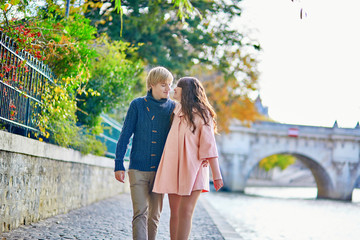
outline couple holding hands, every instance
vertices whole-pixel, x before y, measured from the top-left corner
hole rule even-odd
[[[155,240],[162,207],[164,194],[168,194],[170,210],[170,234],[171,240],[187,240],[190,234],[194,209],[201,192],[209,192],[209,170],[208,165],[210,165],[215,189],[219,190],[223,185],[218,160],[218,154],[214,134],[216,130],[216,113],[208,101],[205,91],[200,81],[193,77],[184,77],[178,80],[173,97],[175,101],[169,98],[170,87],[173,81],[173,75],[164,67],[156,67],[151,69],[146,78],[147,90],[147,95],[133,100],[129,107],[117,145],[115,163],[115,178],[122,183],[125,179],[125,171],[123,160],[131,136],[133,136],[129,168],[128,172],[133,210],[132,230],[134,240]]]

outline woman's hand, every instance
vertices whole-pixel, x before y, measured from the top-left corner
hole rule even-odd
[[[207,167],[209,163],[209,160],[205,159],[207,160],[203,160],[202,163],[203,168],[204,167]]]
[[[216,179],[218,180],[214,180],[213,183],[216,190],[217,191],[223,187],[223,180],[221,179]]]

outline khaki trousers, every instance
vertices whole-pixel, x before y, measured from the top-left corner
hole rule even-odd
[[[130,187],[133,209],[133,217],[132,224],[133,236],[133,240],[155,240],[161,212],[163,205],[163,199],[164,195],[155,193],[152,192],[156,172],[151,172],[141,171],[130,169],[128,172],[129,177]]]

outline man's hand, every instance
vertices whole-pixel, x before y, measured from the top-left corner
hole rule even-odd
[[[117,180],[123,183],[125,182],[125,171],[117,171],[116,170],[115,175],[116,180]]]

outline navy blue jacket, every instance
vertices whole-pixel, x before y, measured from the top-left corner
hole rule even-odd
[[[157,100],[153,98],[151,92],[147,92],[147,96],[134,99],[131,103],[127,113],[119,139],[117,144],[115,162],[115,171],[121,170],[125,170],[123,161],[131,136],[133,136],[132,145],[130,156],[130,162],[129,169],[134,169],[142,171],[156,171],[158,167],[166,140],[170,127],[170,117],[175,106],[175,102],[169,99],[165,99]]]

